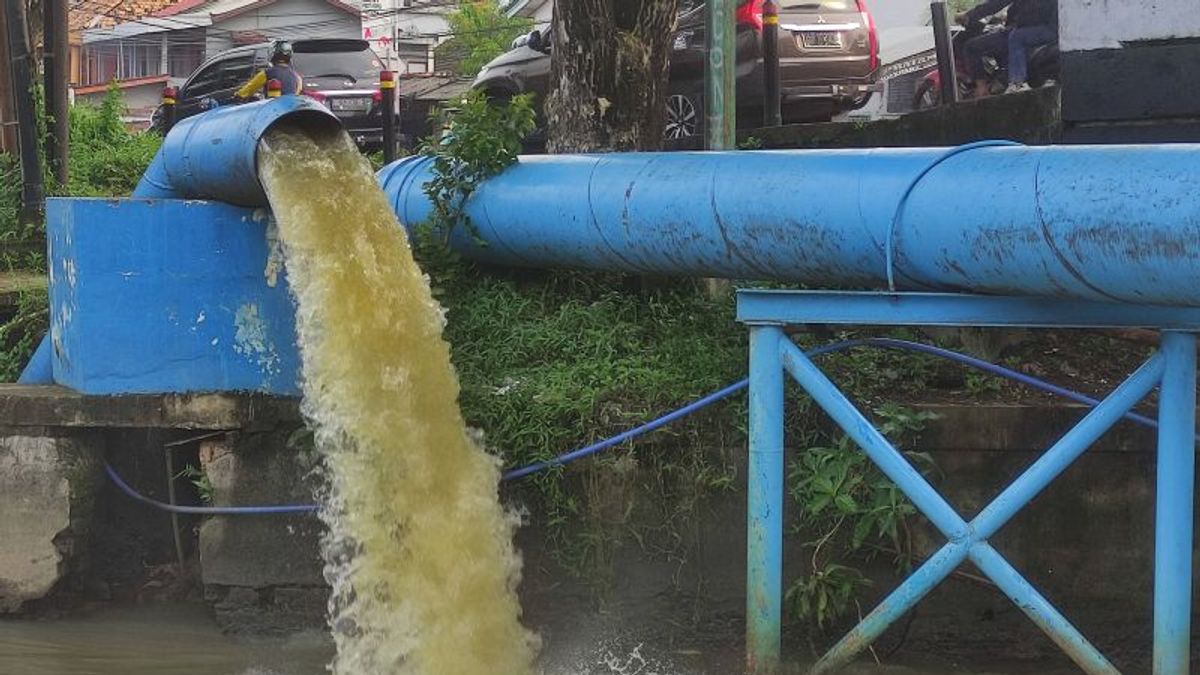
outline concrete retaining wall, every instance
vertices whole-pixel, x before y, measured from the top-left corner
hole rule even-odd
[[[522,595],[529,623],[550,635],[564,624],[564,612],[588,612],[600,602],[607,621],[619,625],[740,626],[744,600],[744,450],[734,447],[707,451],[738,472],[733,488],[693,499],[686,484],[643,467],[634,458],[608,458],[600,473],[586,463],[572,466],[565,477],[574,491],[596,497],[584,506],[590,526],[610,544],[584,582],[564,571],[551,557],[541,514],[533,513],[518,538],[526,563]],[[999,550],[1122,666],[1140,670],[1149,647],[1155,457],[1153,434],[1124,423],[1108,434],[994,539]],[[91,439],[112,437],[108,453],[120,452],[121,465],[149,496],[163,499],[161,453],[166,431],[99,432],[84,426],[52,433],[10,428],[0,445],[0,523],[6,544],[0,567],[5,608],[51,591],[80,559],[80,533],[86,531],[86,495],[96,494],[93,458],[103,449]],[[323,624],[327,595],[318,550],[321,527],[315,516],[212,517],[200,523],[198,542],[199,580],[220,624],[230,631],[282,633]],[[915,447],[932,453],[943,474],[937,486],[969,518],[1085,412],[1077,407],[931,406],[941,419],[930,424]],[[287,442],[300,420],[276,410],[256,422],[252,415],[242,420],[249,431],[225,433],[202,441],[197,454],[217,505],[306,503],[313,499],[314,454]],[[923,604],[903,637],[907,651],[966,659],[982,652],[1020,658],[1053,655],[1056,649],[999,592],[972,578],[952,577]],[[93,570],[145,565],[147,554],[125,560],[112,542],[121,542],[118,526],[157,535],[156,559],[171,560],[169,518],[102,485],[96,512],[120,514],[106,519],[105,547],[92,542]],[[876,582],[861,602],[865,609],[895,585],[898,578],[887,557],[866,564]],[[786,574],[789,581],[804,575],[810,537],[794,532],[787,537]],[[817,632],[792,624],[786,638],[796,650],[833,640],[842,626]],[[930,529],[916,529],[917,553],[929,554],[943,543]],[[513,503],[525,502],[527,486],[509,485],[502,492]],[[220,410],[254,408],[235,402]],[[884,641],[900,642],[899,633],[888,633]]]
[[[909,114],[902,117],[863,123],[800,124],[756,129],[749,134],[760,141],[765,149],[786,149],[857,147],[912,147],[949,146],[989,139],[1007,139],[1034,145],[1054,144],[1062,140],[1060,93],[1057,87],[1046,87],[1026,93],[993,97]]]
[[[93,498],[100,479],[95,440],[81,433],[36,428],[0,428],[0,584],[0,614],[16,612],[29,602],[39,600],[49,594],[64,577],[81,565],[84,558]]]

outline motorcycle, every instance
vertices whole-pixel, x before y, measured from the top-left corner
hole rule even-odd
[[[952,49],[954,54],[959,100],[968,100],[974,98],[976,93],[972,77],[966,70],[965,44],[970,40],[983,35],[1006,30],[999,20],[973,22],[956,30],[952,37]],[[1037,88],[1057,79],[1059,70],[1059,48],[1056,42],[1032,49],[1028,57],[1029,73],[1028,85],[1032,88]],[[918,84],[914,93],[913,108],[919,110],[930,109],[941,105],[941,71],[935,67]],[[984,59],[984,69],[988,95],[1002,94],[1008,86],[1007,64],[993,56]]]

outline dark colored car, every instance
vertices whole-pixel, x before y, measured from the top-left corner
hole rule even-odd
[[[879,65],[879,47],[875,24],[863,0],[780,0],[779,29],[780,80],[785,123],[825,119],[838,112],[862,106],[870,96],[870,88]],[[665,136],[669,141],[703,134],[706,51],[705,7],[702,3],[680,13],[673,37],[667,104]],[[551,44],[541,32],[535,31],[514,41],[512,48],[483,67],[472,85],[499,100],[528,91],[538,94],[538,107],[549,86]],[[746,0],[737,7],[737,98],[739,127],[759,126],[763,119],[762,0]]]
[[[292,41],[293,50],[292,65],[304,80],[304,94],[323,103],[339,118],[352,138],[362,149],[376,149],[382,146],[382,96],[379,89],[379,72],[385,68],[366,41],[351,39],[312,39]],[[205,61],[177,92],[176,120],[183,119],[203,111],[209,106],[235,103],[234,93],[258,71],[267,67],[272,42],[227,50]],[[161,129],[161,114],[156,110],[153,127]]]

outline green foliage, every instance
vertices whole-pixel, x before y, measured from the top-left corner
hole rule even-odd
[[[456,227],[463,226],[474,232],[463,206],[482,181],[501,172],[516,160],[522,146],[522,141],[535,127],[535,118],[529,95],[516,96],[505,106],[490,105],[482,91],[470,93],[460,100],[447,122],[445,130],[440,138],[427,139],[422,148],[422,153],[433,157],[432,168],[434,178],[423,187],[433,204],[434,213],[427,225],[436,234],[447,239]]]
[[[473,76],[492,59],[508,50],[514,39],[532,28],[532,21],[524,17],[508,17],[500,9],[500,5],[493,0],[460,0],[457,8],[446,17],[454,37],[438,50],[445,52],[452,51],[461,57],[454,67],[460,75]]]
[[[383,151],[381,150],[364,154],[371,166],[373,171],[378,171],[386,164]],[[398,148],[396,155],[397,159],[408,156],[409,152],[404,148]]]
[[[16,239],[23,240],[32,235],[28,226],[19,224],[18,217],[20,207],[22,178],[19,161],[15,155],[0,152],[0,241],[8,241]]]
[[[72,196],[93,196],[100,197],[125,196],[130,194],[161,144],[161,136],[153,132],[133,133],[126,128],[121,118],[123,106],[120,92],[114,83],[99,106],[76,105],[71,108],[70,131],[71,146],[69,183],[66,192]]]
[[[754,136],[748,136],[737,144],[738,149],[743,150],[754,150],[763,148],[763,140]]]
[[[204,471],[189,464],[175,476],[176,479],[183,477],[187,478],[195,488],[199,497],[204,504],[212,504],[215,496],[215,490],[208,476]]]
[[[830,563],[818,569],[814,569],[810,575],[797,581],[786,590],[785,602],[797,616],[813,621],[820,627],[824,627],[827,623],[846,614],[860,592],[870,585],[870,580],[861,573],[858,569],[834,563]]]
[[[502,452],[508,465],[544,460],[578,445],[609,436],[736,380],[744,370],[744,338],[733,322],[731,303],[727,298],[711,298],[689,284],[631,293],[626,281],[614,276],[560,273],[522,284],[513,280],[484,277],[462,283],[446,300],[449,311],[447,333],[462,380],[462,405],[472,423],[488,431],[488,443]],[[730,330],[712,330],[723,323]]]
[[[44,291],[27,291],[19,293],[15,315],[0,327],[0,382],[15,382],[22,371],[38,342],[48,329],[48,297]]]
[[[730,298],[713,298],[689,284],[638,290],[636,281],[610,275],[565,272],[507,277],[481,273],[466,262],[450,257],[430,258],[445,248],[418,242],[418,253],[447,312],[446,336],[461,383],[460,405],[469,424],[486,431],[485,444],[510,467],[524,466],[619,433],[738,379],[744,371],[744,336],[734,322]],[[616,449],[591,462],[539,473],[526,482],[545,517],[553,550],[563,564],[580,572],[601,555],[606,543],[598,529],[582,525],[598,507],[584,477],[611,470],[634,447],[674,485],[688,483],[700,491],[728,488],[733,474],[694,455],[701,442],[694,435],[743,418],[728,405],[721,406]],[[657,447],[666,448],[662,462],[647,455]]]
[[[958,367],[914,352],[865,348],[858,348],[837,353],[824,358],[821,363],[832,380],[861,399],[866,399],[868,403],[875,400],[892,400],[898,395],[920,396],[929,389],[930,383],[942,368],[958,369]],[[821,338],[820,343],[880,336],[879,331],[844,330]],[[888,331],[884,336],[916,341],[928,340],[912,329],[901,328]]]
[[[998,377],[990,374],[974,370],[968,370],[965,375],[964,382],[967,392],[974,396],[981,396],[998,393],[1003,390],[1004,381]]]
[[[794,529],[817,534],[817,538],[808,544],[812,550],[808,573],[793,583],[787,593],[789,607],[797,617],[823,627],[845,615],[851,602],[868,582],[865,576],[850,564],[853,560],[869,559],[879,552],[891,553],[898,570],[911,568],[913,552],[907,520],[917,512],[904,495],[846,435],[838,435],[831,443],[805,448],[789,467],[788,490],[800,513]],[[925,412],[917,412],[892,404],[875,409],[879,431],[897,444],[914,438],[935,415]],[[905,456],[924,476],[934,472],[936,467],[928,453],[904,452]]]

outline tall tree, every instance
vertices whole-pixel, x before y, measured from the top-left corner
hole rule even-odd
[[[667,79],[672,36],[679,4],[679,0],[558,0],[552,25],[552,58],[550,90],[545,106],[548,129],[548,149],[552,152],[578,152],[658,149],[661,145],[664,119],[664,95]]]
[[[438,48],[439,53],[458,58],[455,69],[461,75],[474,76],[482,66],[500,54],[508,50],[514,38],[531,29],[533,23],[525,17],[509,17],[502,12],[495,0],[461,0],[455,11],[446,16],[454,37]]]

